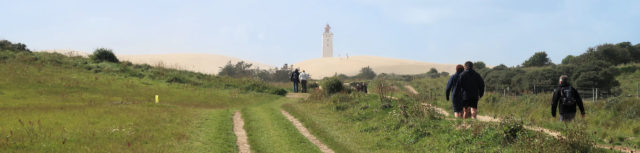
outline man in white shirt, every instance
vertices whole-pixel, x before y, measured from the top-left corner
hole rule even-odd
[[[300,72],[300,74],[299,77],[301,85],[302,85],[302,93],[306,93],[307,91],[307,80],[309,80],[309,76],[305,71],[304,69],[301,74]]]

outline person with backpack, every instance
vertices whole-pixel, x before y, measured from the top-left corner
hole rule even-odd
[[[577,111],[576,106],[580,109],[581,115],[584,119],[585,112],[582,99],[576,89],[572,87],[569,83],[569,79],[567,75],[562,75],[559,80],[559,87],[554,93],[552,100],[552,104],[551,111],[553,117],[556,118],[556,109],[559,108],[560,118],[561,121],[569,122],[573,120]]]
[[[455,88],[458,88],[462,95],[462,100],[464,109],[463,118],[467,118],[471,117],[476,119],[477,113],[478,112],[477,107],[479,99],[483,96],[484,92],[485,85],[483,79],[473,68],[473,62],[467,61],[464,65],[465,71],[461,73],[456,85]]]
[[[447,84],[445,92],[447,102],[451,97],[452,103],[452,107],[454,112],[454,116],[457,118],[462,118],[463,112],[462,114],[463,109],[462,100],[462,95],[459,90],[459,88],[455,88],[460,75],[464,70],[464,67],[461,65],[457,65],[456,68],[456,73],[450,77],[450,78]]]
[[[302,93],[306,93],[307,91],[307,80],[309,79],[309,75],[304,71],[306,70],[303,70],[302,73],[301,72],[299,76],[302,92]]]
[[[296,93],[298,92],[298,84],[300,80],[299,79],[299,74],[300,76],[299,69],[295,69],[292,73],[290,77],[290,79],[293,83],[293,92]]]

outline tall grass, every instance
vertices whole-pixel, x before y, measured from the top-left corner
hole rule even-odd
[[[585,125],[582,128],[595,137],[590,137],[593,142],[604,144],[623,145],[635,148],[640,148],[640,139],[636,139],[640,136],[640,112],[640,102],[637,97],[629,96],[638,87],[632,87],[637,86],[638,80],[633,78],[640,77],[640,70],[632,73],[624,73],[616,78],[622,83],[623,94],[617,97],[602,99],[594,102],[589,99],[583,99],[587,115],[582,119],[578,113],[574,122],[581,122]],[[478,105],[480,115],[497,116],[513,116],[523,119],[526,124],[540,126],[568,134],[570,129],[566,129],[564,124],[557,118],[551,117],[551,105],[552,93],[509,95],[504,96],[503,93],[493,93],[489,92],[481,99]],[[412,82],[410,83],[417,88],[418,91],[425,92],[425,90],[442,87],[447,84],[445,79],[425,79]],[[451,108],[451,103],[443,100],[444,97],[429,101],[435,103],[442,108]]]
[[[226,141],[234,138],[233,133],[227,131],[231,124],[230,120],[221,119],[229,114],[228,109],[235,109],[261,102],[273,100],[280,96],[260,92],[277,89],[257,81],[211,76],[188,72],[123,63],[91,63],[83,58],[46,53],[18,53],[0,52],[0,132],[0,152],[201,152],[235,152],[235,141]],[[184,77],[194,81],[190,83],[166,82],[170,75]],[[159,95],[160,103],[154,104],[155,95]],[[209,129],[213,132],[202,132]]]
[[[391,107],[381,107],[378,95],[354,93],[350,94],[337,94],[321,99],[312,99],[298,103],[285,104],[283,108],[298,118],[316,136],[337,152],[524,152],[571,152],[576,149],[570,145],[577,144],[555,139],[542,133],[520,129],[511,135],[505,135],[516,122],[507,122],[503,124],[456,120],[448,120],[436,112],[420,106],[418,102],[409,97],[401,97],[391,101]],[[607,152],[604,150],[595,150],[599,152]],[[587,146],[588,149],[593,149],[592,146]],[[503,140],[511,139],[507,142]]]

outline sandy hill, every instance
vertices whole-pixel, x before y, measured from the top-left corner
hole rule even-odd
[[[253,64],[252,68],[269,69],[274,67],[266,64],[265,64],[244,60],[237,58],[214,54],[194,53],[175,53],[171,54],[142,54],[134,55],[122,54],[116,55],[120,61],[129,61],[136,64],[148,64],[154,66],[161,66],[169,68],[173,68],[211,74],[217,74],[221,68],[230,61],[235,64],[240,61],[244,61]],[[89,54],[81,51],[65,50],[44,50],[41,52],[55,52],[70,56],[79,56],[88,57]]]
[[[152,54],[130,55],[116,55],[121,60],[131,61],[133,63],[144,63],[156,66],[160,64],[165,67],[174,68],[193,71],[205,73],[210,74],[216,74],[219,72],[220,68],[227,64],[230,60],[234,64],[240,61],[244,61],[253,64],[252,68],[269,69],[274,67],[269,65],[250,61],[244,60],[237,58],[220,55],[213,54],[191,53],[177,53],[173,54]]]
[[[358,74],[361,68],[369,66],[378,74],[382,73],[409,74],[415,74],[426,73],[431,68],[435,68],[440,72],[446,72],[453,73],[455,70],[455,64],[444,64],[424,62],[409,60],[372,56],[353,56],[348,58],[340,57],[324,58],[310,59],[293,65],[293,66],[302,70],[306,70],[311,76],[314,79],[320,79],[324,77],[332,76],[335,74],[345,74],[351,76]]]

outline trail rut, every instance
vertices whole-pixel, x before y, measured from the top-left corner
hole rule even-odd
[[[244,125],[244,121],[240,112],[238,111],[234,113],[233,120],[233,130],[237,138],[236,144],[237,144],[239,151],[239,153],[250,153],[250,146],[248,142],[248,138],[246,132],[243,127]]]
[[[304,136],[311,142],[317,146],[322,152],[327,153],[334,153],[334,151],[320,141],[314,136],[303,126],[301,122],[287,112],[283,110],[281,110],[281,113],[290,121],[291,121],[298,131]]]

